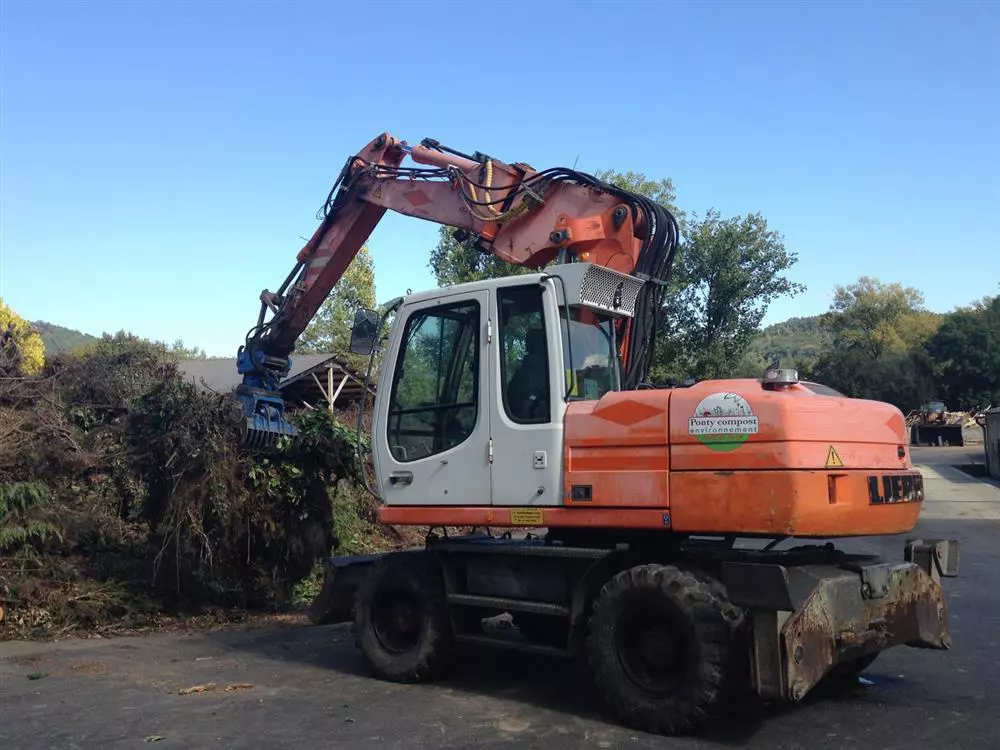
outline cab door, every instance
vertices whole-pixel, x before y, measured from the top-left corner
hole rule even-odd
[[[492,504],[496,506],[563,506],[562,475],[563,420],[566,406],[559,319],[552,283],[522,282],[515,279],[499,284],[492,292],[495,310],[491,373],[490,413],[493,455],[492,473],[498,480],[493,483]],[[525,511],[519,517],[536,520],[544,517]]]
[[[490,357],[487,332],[489,291],[483,290],[455,295],[445,295],[403,307],[386,363],[390,370],[380,376],[378,407],[374,429],[376,468],[382,498],[387,505],[489,505],[490,489],[488,385]],[[387,399],[381,389],[390,389]]]

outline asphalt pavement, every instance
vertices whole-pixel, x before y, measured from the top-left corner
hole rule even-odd
[[[953,468],[976,456],[965,449],[914,449],[914,458],[927,478],[927,502],[916,534],[962,541],[961,577],[945,581],[954,648],[944,653],[898,647],[879,656],[856,689],[842,695],[814,695],[796,706],[751,715],[695,738],[656,737],[620,727],[591,694],[583,677],[562,660],[483,650],[468,651],[455,675],[440,683],[411,686],[389,684],[370,678],[345,625],[316,627],[301,623],[263,628],[44,643],[0,642],[0,748],[226,747],[231,748],[496,748],[694,748],[739,747],[781,749],[1000,748],[1000,648],[1000,586],[1000,487]],[[853,541],[843,546],[901,558],[904,539],[893,537]]]

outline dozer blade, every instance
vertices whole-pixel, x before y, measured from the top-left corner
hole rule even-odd
[[[958,543],[954,541],[917,540],[907,543],[905,562],[886,562],[875,557],[847,555],[832,563],[799,565],[730,563],[723,566],[723,576],[732,601],[751,610],[753,622],[752,665],[756,692],[765,699],[800,701],[836,666],[857,663],[866,656],[898,645],[945,650],[951,645],[941,578],[958,575]]]

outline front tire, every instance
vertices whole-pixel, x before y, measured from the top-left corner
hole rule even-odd
[[[448,613],[445,590],[440,567],[426,552],[389,554],[379,560],[372,572],[359,588],[356,595],[353,616],[357,645],[377,676],[390,681],[408,683],[428,681],[443,675],[451,665],[455,650],[455,641]]]
[[[594,605],[588,642],[589,659],[597,686],[623,722],[643,730],[666,735],[692,731],[722,711],[731,659],[732,630],[724,614],[723,603],[703,580],[674,566],[640,565],[619,573],[603,587]]]

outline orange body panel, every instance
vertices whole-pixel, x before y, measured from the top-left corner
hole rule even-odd
[[[826,469],[830,446],[834,447],[845,468],[899,470],[910,468],[903,414],[889,404],[865,400],[818,396],[803,385],[795,385],[780,391],[764,390],[756,379],[701,383],[693,387],[674,391],[671,406],[669,438],[671,446],[672,468],[677,471],[735,469]],[[709,411],[749,411],[748,431],[740,435],[692,435],[691,419],[710,417]]]
[[[765,390],[757,380],[735,380],[722,382],[707,382],[673,392],[670,411],[672,525],[677,531],[745,533],[827,537],[901,533],[912,529],[920,512],[921,502],[871,505],[867,478],[911,470],[903,415],[886,403],[819,395],[799,383],[780,390]]]
[[[537,513],[536,518],[511,518],[512,510],[515,514],[519,509],[485,506],[473,507],[426,506],[380,506],[379,511],[380,522],[395,525],[498,527],[575,527],[635,529],[669,528],[669,516],[665,517],[662,511],[655,509],[594,508],[590,509],[553,507],[549,506],[526,509]]]
[[[669,391],[627,391],[608,394],[599,401],[578,402],[569,404],[565,416],[564,449],[564,499],[567,507],[669,507],[670,489],[669,481],[670,451],[667,441]],[[590,488],[590,500],[574,500],[573,486]]]
[[[384,523],[432,525],[546,526],[628,528],[666,528],[689,533],[824,537],[901,534],[913,529],[922,506],[922,495],[906,502],[874,500],[869,483],[874,476],[880,487],[884,477],[913,476],[902,414],[892,406],[877,402],[818,395],[800,384],[776,391],[764,389],[757,380],[704,382],[686,389],[613,392],[596,401],[570,403],[565,414],[563,507],[527,508],[528,519],[516,509],[497,507],[385,507],[379,512]]]
[[[676,472],[671,475],[671,489],[674,500],[671,510],[672,528],[677,531],[699,533],[762,534],[827,537],[893,534],[910,530],[916,522],[922,502],[907,502],[870,505],[867,479],[871,472],[855,471],[837,474],[823,471],[752,471],[714,472]]]

